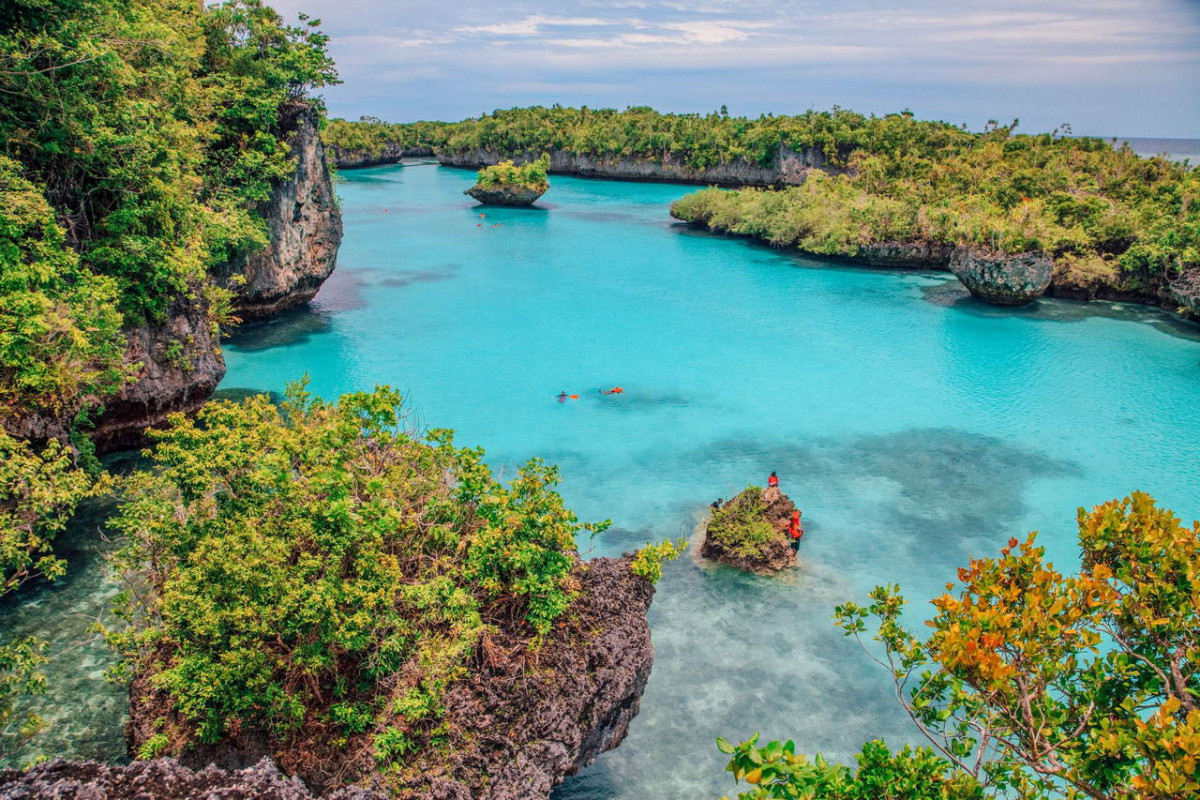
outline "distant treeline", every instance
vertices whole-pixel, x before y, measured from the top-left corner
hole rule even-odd
[[[777,191],[750,189],[733,192],[703,189],[677,203],[676,216],[720,231],[748,235],[776,245],[822,254],[857,257],[868,247],[885,242],[959,244],[1012,252],[1038,249],[1054,257],[1064,285],[1089,296],[1099,287],[1152,293],[1200,265],[1200,173],[1160,158],[1146,159],[1102,139],[1070,136],[1067,131],[1028,135],[994,122],[978,133],[948,123],[917,120],[908,111],[876,118],[837,108],[791,116],[732,117],[727,114],[663,114],[645,107],[611,110],[553,106],[503,110],[455,123],[424,122],[401,124],[332,120],[325,133],[330,144],[350,150],[382,151],[388,147],[421,147],[441,154],[483,149],[506,157],[551,151],[674,162],[700,169],[741,161],[768,168],[778,164],[782,148],[824,155],[825,172],[812,171],[804,185]]]

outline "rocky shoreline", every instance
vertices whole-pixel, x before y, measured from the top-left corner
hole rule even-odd
[[[58,759],[25,770],[0,770],[0,800],[43,798],[103,798],[107,800],[253,798],[276,800],[384,800],[391,797],[430,800],[548,800],[554,787],[621,743],[638,709],[654,659],[647,615],[655,591],[652,583],[632,573],[630,556],[580,562],[577,568],[580,593],[568,615],[534,648],[526,633],[498,630],[482,643],[466,675],[450,685],[445,697],[446,742],[416,756],[401,769],[380,774],[369,747],[363,749],[354,738],[340,745],[325,736],[317,743],[297,741],[270,746],[266,736],[248,731],[234,740],[188,750],[182,759],[163,758],[120,765]],[[135,681],[129,731],[131,749],[159,730],[160,712],[148,694],[140,697]]]

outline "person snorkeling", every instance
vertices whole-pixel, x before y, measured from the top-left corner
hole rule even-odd
[[[563,403],[570,399],[574,400],[579,398],[579,394],[569,394],[563,389],[556,397],[559,403]]]
[[[606,390],[600,390],[600,393],[605,395],[624,394],[624,389],[620,386],[615,386],[610,389]]]

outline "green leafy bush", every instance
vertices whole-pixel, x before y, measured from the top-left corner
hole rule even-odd
[[[740,558],[764,558],[767,554],[767,546],[773,540],[778,539],[780,535],[763,516],[762,487],[750,486],[714,512],[708,524],[707,535],[710,540],[720,545],[724,551]]]
[[[327,721],[348,735],[376,735],[375,750],[385,761],[437,739],[445,687],[462,673],[485,632],[502,619],[533,637],[547,633],[577,594],[575,534],[602,526],[580,525],[555,491],[556,471],[534,460],[506,487],[494,481],[478,450],[454,448],[449,432],[436,430],[423,440],[405,431],[399,395],[387,388],[347,395],[332,405],[312,398],[298,385],[280,409],[261,396],[241,403],[211,402],[194,421],[180,417],[156,437],[155,470],[130,477],[113,527],[128,538],[115,563],[140,590],[122,598],[122,614],[134,624],[109,636],[147,688],[146,698],[162,697],[174,752],[191,740],[210,742],[249,728],[279,738],[321,734]]]
[[[756,735],[736,746],[719,737],[718,748],[730,757],[727,769],[737,781],[745,781],[752,788],[738,795],[739,800],[983,800],[983,789],[973,778],[954,769],[950,763],[926,747],[913,749],[907,746],[893,754],[881,740],[867,742],[856,758],[858,770],[854,771],[843,765],[829,763],[819,754],[811,760],[804,754],[796,754],[794,742],[773,741],[760,747]]]
[[[544,153],[539,159],[517,166],[512,160],[503,161],[495,165],[486,167],[478,172],[476,186],[485,189],[493,189],[515,187],[544,192],[549,187],[548,172],[550,157]]]
[[[686,551],[688,544],[687,539],[681,539],[675,542],[664,540],[657,543],[648,543],[643,547],[637,550],[631,563],[631,569],[633,573],[653,583],[657,583],[662,574],[662,562],[673,560]]]

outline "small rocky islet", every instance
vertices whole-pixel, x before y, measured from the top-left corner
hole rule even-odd
[[[793,547],[803,535],[803,528],[796,525],[799,536],[793,538],[790,531],[799,511],[793,501],[776,486],[760,487],[751,485],[726,502],[713,505],[712,512],[706,523],[700,553],[702,557],[739,569],[760,574],[773,574],[797,564],[797,550]]]

